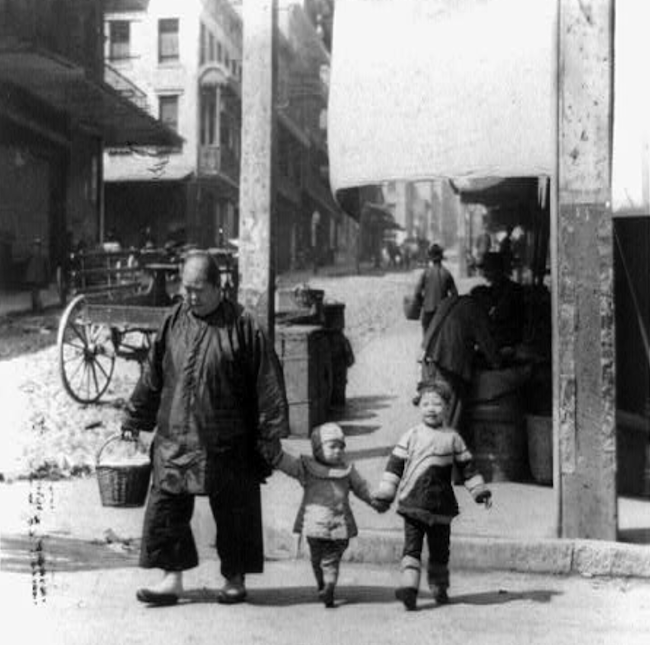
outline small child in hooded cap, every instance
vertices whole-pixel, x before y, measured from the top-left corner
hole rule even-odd
[[[341,428],[335,423],[326,423],[313,429],[311,436],[313,457],[306,456],[294,457],[283,451],[278,467],[284,473],[298,480],[305,490],[293,528],[294,532],[305,535],[309,546],[312,567],[316,579],[319,595],[327,608],[334,607],[334,593],[338,577],[341,559],[349,544],[349,539],[357,535],[358,530],[349,502],[350,491],[377,510],[384,510],[383,505],[375,501],[366,482],[354,466],[345,462],[345,437]]]

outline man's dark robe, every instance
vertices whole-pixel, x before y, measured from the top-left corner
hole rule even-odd
[[[281,368],[273,347],[251,316],[235,304],[224,300],[213,313],[204,318],[197,318],[184,303],[177,306],[165,319],[143,367],[143,372],[128,404],[123,428],[156,432],[152,445],[153,476],[145,522],[141,565],[159,567],[168,570],[182,570],[196,565],[195,550],[189,526],[194,495],[208,494],[218,525],[218,538],[227,542],[219,552],[225,574],[246,572],[236,569],[241,566],[250,571],[261,570],[262,548],[259,485],[270,473],[281,451],[280,439],[288,435],[288,408]],[[251,542],[252,556],[235,557],[242,562],[224,562],[224,551],[233,551],[244,538]],[[253,514],[249,517],[237,519],[242,513]],[[225,526],[219,526],[220,515]]]

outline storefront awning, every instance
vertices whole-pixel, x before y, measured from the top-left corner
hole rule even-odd
[[[105,183],[144,182],[159,182],[182,181],[193,175],[193,169],[184,162],[181,155],[170,153],[161,153],[155,149],[137,148],[139,149],[105,151],[103,169]]]
[[[0,82],[9,83],[34,96],[57,111],[68,116],[80,126],[97,132],[107,146],[154,146],[176,148],[182,146],[183,139],[176,133],[136,106],[105,83],[88,77],[84,69],[51,53],[31,48],[0,49]]]
[[[347,0],[337,5],[335,13],[328,128],[331,183],[339,203],[352,202],[355,188],[393,180],[420,180],[434,177],[494,181],[510,177],[553,177],[557,159],[554,147],[557,134],[557,2],[553,0],[383,0]],[[615,216],[650,216],[650,87],[644,80],[641,62],[650,56],[647,27],[650,22],[650,3],[633,0],[616,0],[612,169],[612,209]],[[359,46],[359,25],[365,25],[363,46]]]
[[[361,212],[361,223],[370,226],[386,230],[403,230],[401,226],[397,224],[391,212],[385,206],[378,204],[366,202],[363,206]]]
[[[331,184],[335,191],[394,180],[424,180],[436,177],[510,177],[552,175],[555,166],[554,147],[556,128],[556,39],[557,3],[551,0],[426,0],[348,0],[337,4],[334,19],[328,125]],[[359,25],[364,25],[363,44],[359,41]]]

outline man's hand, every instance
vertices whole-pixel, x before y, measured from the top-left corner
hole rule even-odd
[[[127,426],[122,426],[121,431],[121,435],[123,440],[132,441],[136,441],[139,436],[139,430],[135,428]]]

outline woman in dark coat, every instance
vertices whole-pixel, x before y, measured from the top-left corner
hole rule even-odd
[[[122,429],[133,434],[156,429],[152,447],[153,475],[144,524],[140,563],[143,568],[161,568],[166,574],[158,586],[137,591],[138,600],[154,604],[174,604],[182,591],[182,572],[199,564],[190,525],[195,495],[207,495],[218,529],[216,545],[226,583],[219,595],[220,603],[242,602],[246,597],[244,574],[263,572],[263,549],[260,486],[281,457],[280,438],[288,435],[288,409],[281,367],[274,349],[252,316],[235,303],[221,298],[219,269],[207,252],[192,252],[184,265],[182,277],[185,300],[166,317],[151,349],[142,374],[127,407]]]

